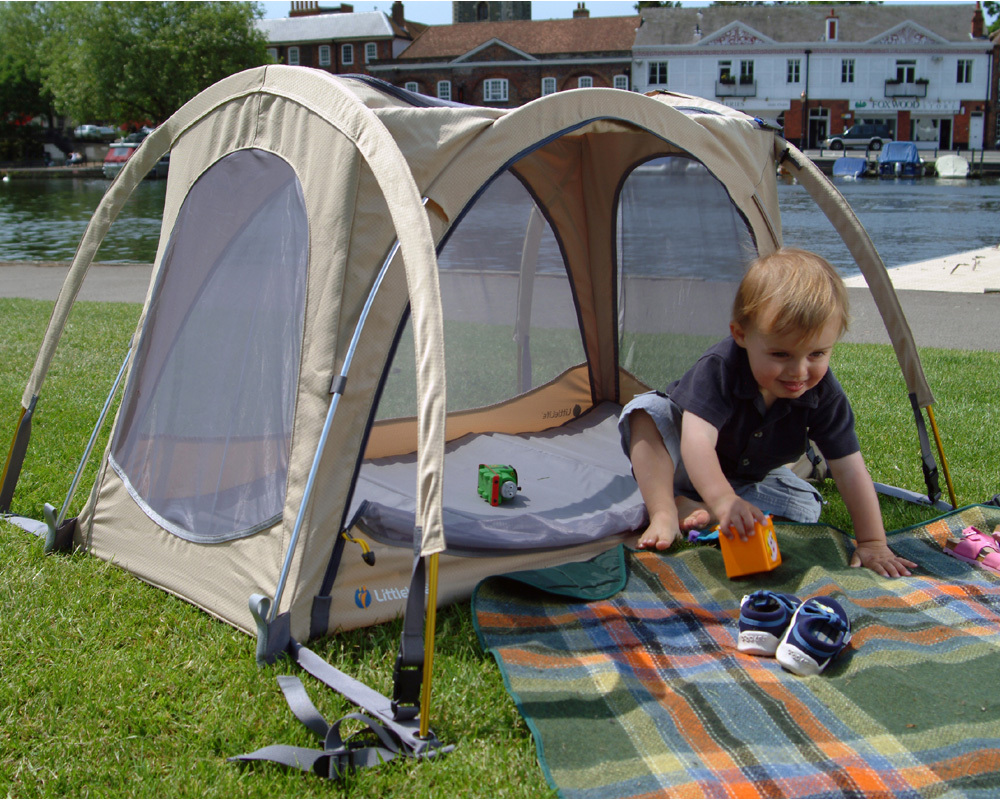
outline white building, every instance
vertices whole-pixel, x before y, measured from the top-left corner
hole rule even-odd
[[[786,139],[813,148],[827,136],[839,133],[855,122],[886,123],[896,139],[918,141],[922,147],[982,147],[990,110],[992,45],[985,33],[979,3],[926,4],[889,4],[736,6],[723,4],[702,8],[643,9],[633,51],[632,82],[637,91],[667,90],[706,97],[783,125]]]

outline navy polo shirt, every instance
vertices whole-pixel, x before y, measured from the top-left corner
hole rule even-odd
[[[716,449],[723,473],[730,479],[759,481],[771,470],[795,461],[804,453],[811,437],[827,459],[836,459],[860,451],[854,427],[854,415],[845,393],[830,369],[816,386],[795,399],[777,398],[768,410],[752,373],[746,351],[729,337],[708,350],[684,376],[667,387],[666,394],[679,406],[712,424],[719,432]]]

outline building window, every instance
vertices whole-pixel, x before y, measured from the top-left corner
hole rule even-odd
[[[629,90],[628,75],[623,74],[613,76],[613,85],[615,89],[625,90]]]
[[[319,48],[319,66],[331,66],[331,47],[328,45],[321,45]]]
[[[916,60],[896,60],[896,80],[900,83],[910,84],[915,82],[915,70]]]
[[[483,96],[484,102],[506,102],[508,99],[508,79],[486,79],[483,85]]]
[[[365,44],[365,62],[368,63],[378,59],[377,43],[370,42]]]
[[[409,81],[404,84],[405,90],[409,92],[415,93],[419,93],[419,87],[417,82],[413,81]]]
[[[593,78],[590,76],[582,76],[578,78],[578,88],[593,88]]]
[[[786,69],[786,83],[799,83],[801,80],[801,63],[800,59],[788,59]]]
[[[728,60],[718,61],[718,80],[723,83],[735,83],[735,79],[732,73],[732,62]]]
[[[745,85],[754,83],[754,61],[750,60],[751,61],[741,61],[740,66],[740,83]]]
[[[668,62],[649,62],[648,67],[648,83],[653,84],[666,85],[668,82]]]
[[[972,83],[972,75],[973,61],[970,59],[959,59],[957,63],[957,83],[962,84],[968,84]]]
[[[543,96],[557,92],[556,81],[555,77],[543,77],[541,84],[541,95]]]
[[[444,80],[437,82],[437,98],[450,101],[452,98],[452,85],[450,81]]]
[[[290,46],[287,50],[287,64],[290,65],[296,66],[300,64],[300,51],[298,46]]]
[[[341,48],[341,63],[344,65],[352,65],[354,62],[354,48],[352,44],[343,44]]]
[[[271,47],[267,48],[268,59],[273,63],[278,63],[278,52],[277,48]]]
[[[855,59],[842,59],[841,64],[841,83],[854,83],[855,77]]]
[[[826,19],[826,39],[829,41],[836,41],[838,37],[838,18],[831,17]]]

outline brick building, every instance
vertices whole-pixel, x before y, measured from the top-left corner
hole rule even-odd
[[[257,25],[268,38],[268,53],[275,63],[319,68],[335,74],[366,73],[370,64],[378,60],[391,60],[404,50],[428,25],[405,20],[403,3],[398,0],[392,4],[391,15],[380,12],[353,13],[353,5],[343,4],[336,7],[323,7],[315,0],[293,0],[289,18],[258,20]]]
[[[369,72],[395,85],[433,96],[475,105],[514,107],[552,92],[585,87],[631,88],[632,47],[639,22],[639,16],[591,18],[583,3],[578,3],[571,19],[463,23],[429,27],[393,61],[369,65]]]

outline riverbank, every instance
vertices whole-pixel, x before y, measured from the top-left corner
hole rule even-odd
[[[936,176],[935,165],[938,158],[948,155],[962,157],[969,162],[969,179],[982,178],[994,178],[1000,176],[1000,151],[932,150],[918,150],[923,163],[923,176],[928,177]],[[827,175],[832,175],[835,163],[840,159],[847,156],[856,157],[865,157],[865,153],[858,150],[851,151],[823,149],[805,151],[807,156]],[[877,179],[877,163],[879,152],[870,150],[867,154],[870,171],[868,177]]]
[[[1000,326],[981,323],[1000,316],[1000,245],[988,247],[892,268],[888,271],[918,346],[950,349],[1000,351]],[[96,263],[92,266],[81,288],[79,300],[143,303],[148,290],[152,268],[149,264]],[[53,301],[57,296],[69,267],[67,261],[0,261],[0,296]],[[882,320],[862,276],[846,279],[851,303],[851,325],[844,342],[884,344],[890,342]]]
[[[33,167],[25,168],[0,168],[0,179],[4,180],[80,178],[103,178],[103,163],[68,166]]]

